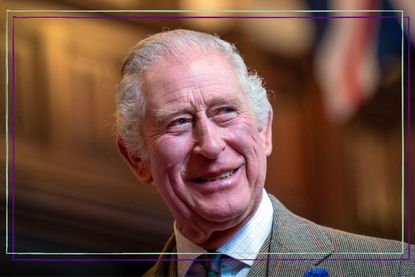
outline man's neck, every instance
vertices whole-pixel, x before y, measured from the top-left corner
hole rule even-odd
[[[262,200],[263,195],[262,193],[261,200],[257,202],[255,208],[251,209],[251,213],[243,216],[244,219],[235,225],[222,229],[215,229],[209,230],[197,228],[196,226],[186,226],[186,228],[182,228],[179,224],[176,225],[181,234],[201,247],[209,251],[213,251],[220,247],[220,246],[224,244],[234,235],[250,220],[257,210]]]
[[[243,270],[242,268],[250,267],[254,263],[253,259],[257,256],[265,242],[271,231],[273,216],[273,209],[271,201],[264,190],[260,205],[252,217],[235,233],[219,246],[206,249],[185,237],[179,230],[176,221],[174,227],[175,237],[179,261],[178,262],[178,273],[181,277],[185,275],[193,263],[190,259],[195,259],[200,255],[213,250],[226,255],[233,259],[240,261],[240,263],[231,263],[227,266],[234,268],[229,270],[233,271],[235,266],[239,268],[238,270]]]

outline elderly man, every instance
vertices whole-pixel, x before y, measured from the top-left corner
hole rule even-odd
[[[234,46],[212,35],[188,30],[174,30],[153,35],[137,44],[124,63],[117,97],[118,131],[118,149],[139,181],[154,185],[170,209],[175,219],[174,234],[168,241],[158,262],[148,273],[149,276],[218,276],[222,275],[235,276],[298,276],[357,275],[382,276],[415,275],[415,265],[404,258],[408,256],[408,244],[354,235],[320,226],[297,216],[288,211],[276,198],[267,194],[264,188],[268,156],[272,150],[272,109],[261,81],[257,75],[250,73]]]

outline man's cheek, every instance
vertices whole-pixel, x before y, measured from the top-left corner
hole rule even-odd
[[[184,162],[185,156],[186,158],[186,153],[190,151],[189,144],[186,139],[168,138],[160,139],[157,143],[157,147],[155,147],[154,156],[155,163],[154,165],[156,169],[160,169],[160,167],[169,168],[180,167]]]
[[[234,128],[229,132],[227,137],[230,145],[243,155],[254,155],[255,152],[258,145],[259,139],[258,131],[254,128],[248,125],[242,125],[242,128]]]

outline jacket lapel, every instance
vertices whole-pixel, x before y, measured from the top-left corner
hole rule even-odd
[[[177,252],[174,233],[168,240],[161,252],[162,253],[159,257],[156,263],[150,270],[146,272],[143,276],[177,276],[177,254],[164,254],[167,253],[173,253]]]
[[[323,261],[332,255],[334,251],[331,241],[325,231],[317,225],[292,213],[287,209],[273,196],[269,194],[273,207],[274,213],[272,230],[263,245],[248,275],[249,276],[280,276],[284,272],[292,273],[296,271],[303,273],[317,266]],[[173,259],[169,262],[159,260],[155,265],[145,276],[177,276],[177,256],[174,254],[162,254],[159,259]],[[174,235],[170,237],[161,253],[172,253],[177,252]]]
[[[248,274],[249,277],[262,276],[271,276],[268,274],[268,253],[270,252],[271,238],[271,233],[266,239],[259,253]]]
[[[273,276],[279,275],[283,271],[289,272],[291,267],[297,271],[305,272],[315,267],[330,256],[334,251],[333,247],[329,238],[322,228],[315,224],[292,213],[287,209],[273,196],[269,194],[274,210],[272,231],[270,235],[263,245],[259,255],[254,263],[249,275],[254,276],[262,275]]]

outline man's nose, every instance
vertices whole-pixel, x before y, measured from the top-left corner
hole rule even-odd
[[[225,143],[222,136],[222,133],[219,126],[218,126],[208,118],[204,118],[198,120],[195,127],[195,141],[194,152],[207,158],[212,159],[217,158],[220,153],[225,149]]]

